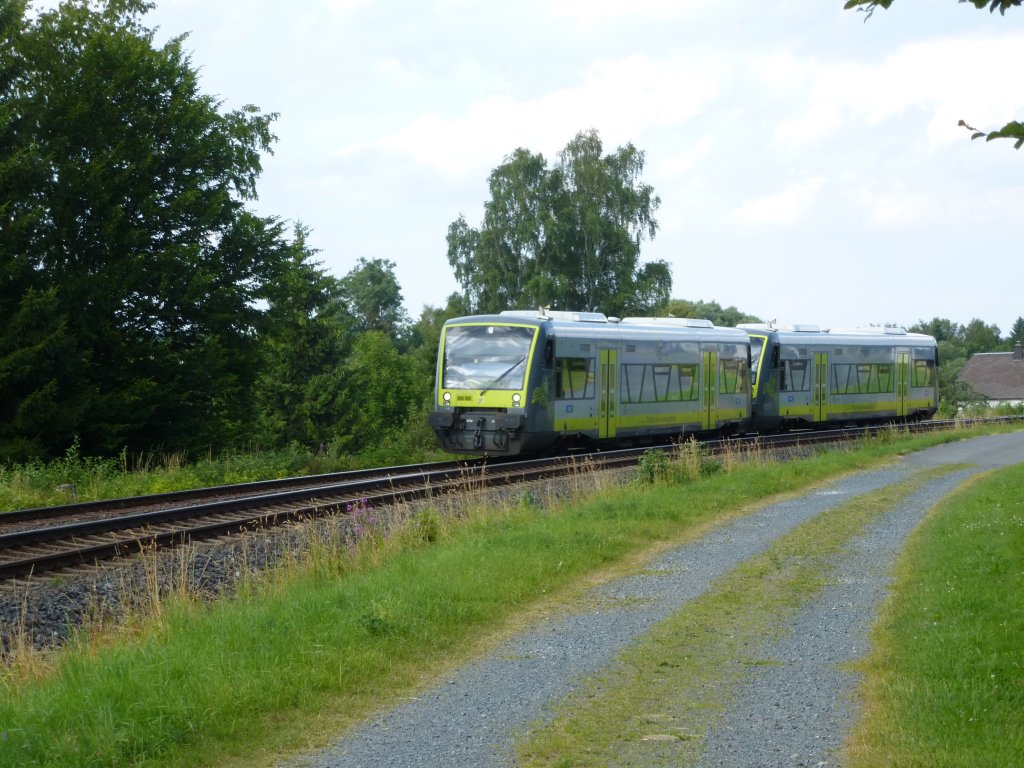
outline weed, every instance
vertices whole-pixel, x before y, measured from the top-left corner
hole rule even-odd
[[[534,511],[542,509],[542,505],[536,495],[532,490],[526,490],[517,495],[516,507],[521,510],[528,511]]]
[[[441,538],[441,519],[439,514],[436,509],[431,507],[422,509],[415,514],[412,518],[410,526],[414,533],[413,539],[419,542],[426,543],[435,543]]]
[[[385,636],[390,637],[396,635],[398,626],[395,619],[396,607],[394,600],[388,595],[381,599],[372,599],[367,609],[359,615],[358,623],[367,633],[373,636]]]
[[[704,459],[705,451],[695,439],[691,438],[677,444],[673,452],[679,478],[685,482],[697,480],[702,476],[701,465]]]
[[[378,516],[371,501],[365,498],[361,498],[355,502],[352,502],[346,505],[345,510],[349,521],[347,540],[349,548],[354,550],[360,542],[372,536],[376,533],[378,522]]]
[[[636,466],[635,482],[642,485],[649,485],[667,481],[670,476],[671,468],[669,458],[664,451],[657,449],[648,449],[642,455]]]
[[[720,460],[713,458],[704,458],[700,464],[700,473],[701,477],[710,477],[727,471],[726,465]]]

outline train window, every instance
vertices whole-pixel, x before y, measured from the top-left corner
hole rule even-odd
[[[832,366],[832,383],[831,390],[832,394],[846,395],[859,394],[874,394],[892,391],[892,385],[891,366],[887,364],[865,364],[837,364]]]
[[[750,347],[749,351],[751,370],[751,376],[754,382],[756,382],[759,368],[761,363],[762,352],[768,337],[754,335],[750,335]]]
[[[524,385],[527,363],[537,329],[523,326],[481,325],[449,326],[445,331],[444,350],[443,387],[455,389],[522,389]]]
[[[679,401],[678,379],[672,376],[673,365],[653,365],[652,369],[655,392],[655,396],[658,401]]]
[[[695,401],[699,399],[699,380],[696,364],[623,364],[621,377],[622,401],[628,403]]]
[[[781,369],[780,391],[784,391],[797,392],[810,390],[810,381],[808,360],[784,360],[781,364]]]
[[[747,368],[746,361],[741,359],[719,359],[719,394],[737,394],[746,392],[747,386]]]
[[[894,392],[893,381],[893,366],[889,364],[881,364],[877,366],[877,372],[879,384],[878,392]]]
[[[678,373],[680,384],[680,392],[681,400],[686,401],[697,401],[699,398],[699,385],[698,366],[695,364],[681,364],[676,366]]]
[[[556,399],[592,399],[594,395],[594,358],[556,358],[555,362],[556,394]]]
[[[938,364],[938,350],[933,347],[916,347],[912,349],[912,357],[916,360],[925,360],[932,361],[936,367]]]
[[[657,393],[654,387],[654,366],[641,364],[631,365],[623,366],[623,384],[627,390],[623,393],[623,402],[658,402]]]
[[[935,363],[931,360],[925,360],[919,359],[913,361],[912,384],[913,387],[931,387],[935,385],[936,377]]]
[[[848,364],[835,364],[831,366],[832,372],[832,385],[831,390],[832,394],[860,394],[869,392],[872,378],[870,365]]]
[[[622,382],[623,392],[623,402],[643,402],[643,383],[644,373],[646,366],[641,365],[639,366],[623,366],[623,378]]]

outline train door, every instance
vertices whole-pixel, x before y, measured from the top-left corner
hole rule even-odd
[[[896,408],[898,417],[904,417],[908,415],[909,411],[910,356],[909,351],[897,351],[897,358],[896,383]]]
[[[702,420],[701,425],[703,430],[711,430],[716,427],[717,417],[717,399],[718,353],[705,351],[702,355],[702,393]]]
[[[602,439],[615,437],[617,433],[617,401],[618,397],[617,374],[617,349],[600,349],[599,354],[599,375],[598,396],[599,400],[598,419],[598,437]]]
[[[817,422],[823,422],[827,420],[829,415],[829,396],[828,353],[814,353],[814,374],[812,398],[812,419]]]

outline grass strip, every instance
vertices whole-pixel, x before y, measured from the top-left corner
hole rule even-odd
[[[349,555],[344,547],[326,547],[307,567],[291,569],[235,598],[208,604],[184,600],[167,606],[132,633],[88,639],[55,655],[42,674],[19,674],[20,666],[0,671],[0,766],[184,766],[268,764],[279,755],[327,742],[338,730],[402,695],[407,695],[446,667],[481,651],[482,643],[555,594],[581,593],[587,582],[647,551],[705,529],[711,520],[738,515],[743,507],[773,495],[804,488],[826,477],[873,464],[898,452],[957,439],[960,435],[931,435],[919,438],[870,441],[860,448],[777,465],[743,464],[675,491],[646,494],[636,487],[607,490],[598,496],[547,510],[528,505],[471,515],[455,526],[431,517],[414,520],[408,531]]]
[[[603,765],[681,766],[696,763],[707,733],[741,683],[759,667],[773,662],[760,656],[761,650],[786,631],[787,622],[834,574],[836,554],[853,537],[863,532],[868,524],[933,477],[951,470],[946,467],[919,473],[908,480],[856,498],[809,520],[773,543],[762,555],[745,562],[716,581],[705,595],[692,601],[623,653],[617,663],[560,704],[555,718],[540,726],[518,746],[519,765],[569,767]]]
[[[873,633],[873,651],[864,663],[866,713],[848,740],[844,765],[860,768],[876,766],[927,766],[931,768],[1024,765],[1024,465],[1016,465],[978,478],[938,506],[914,535],[898,565],[894,590]]]

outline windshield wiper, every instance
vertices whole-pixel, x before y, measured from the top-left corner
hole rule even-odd
[[[481,390],[480,394],[482,395],[491,389],[510,373],[520,365],[527,359],[527,355],[524,355],[510,367],[493,380],[492,380],[488,386]]]

